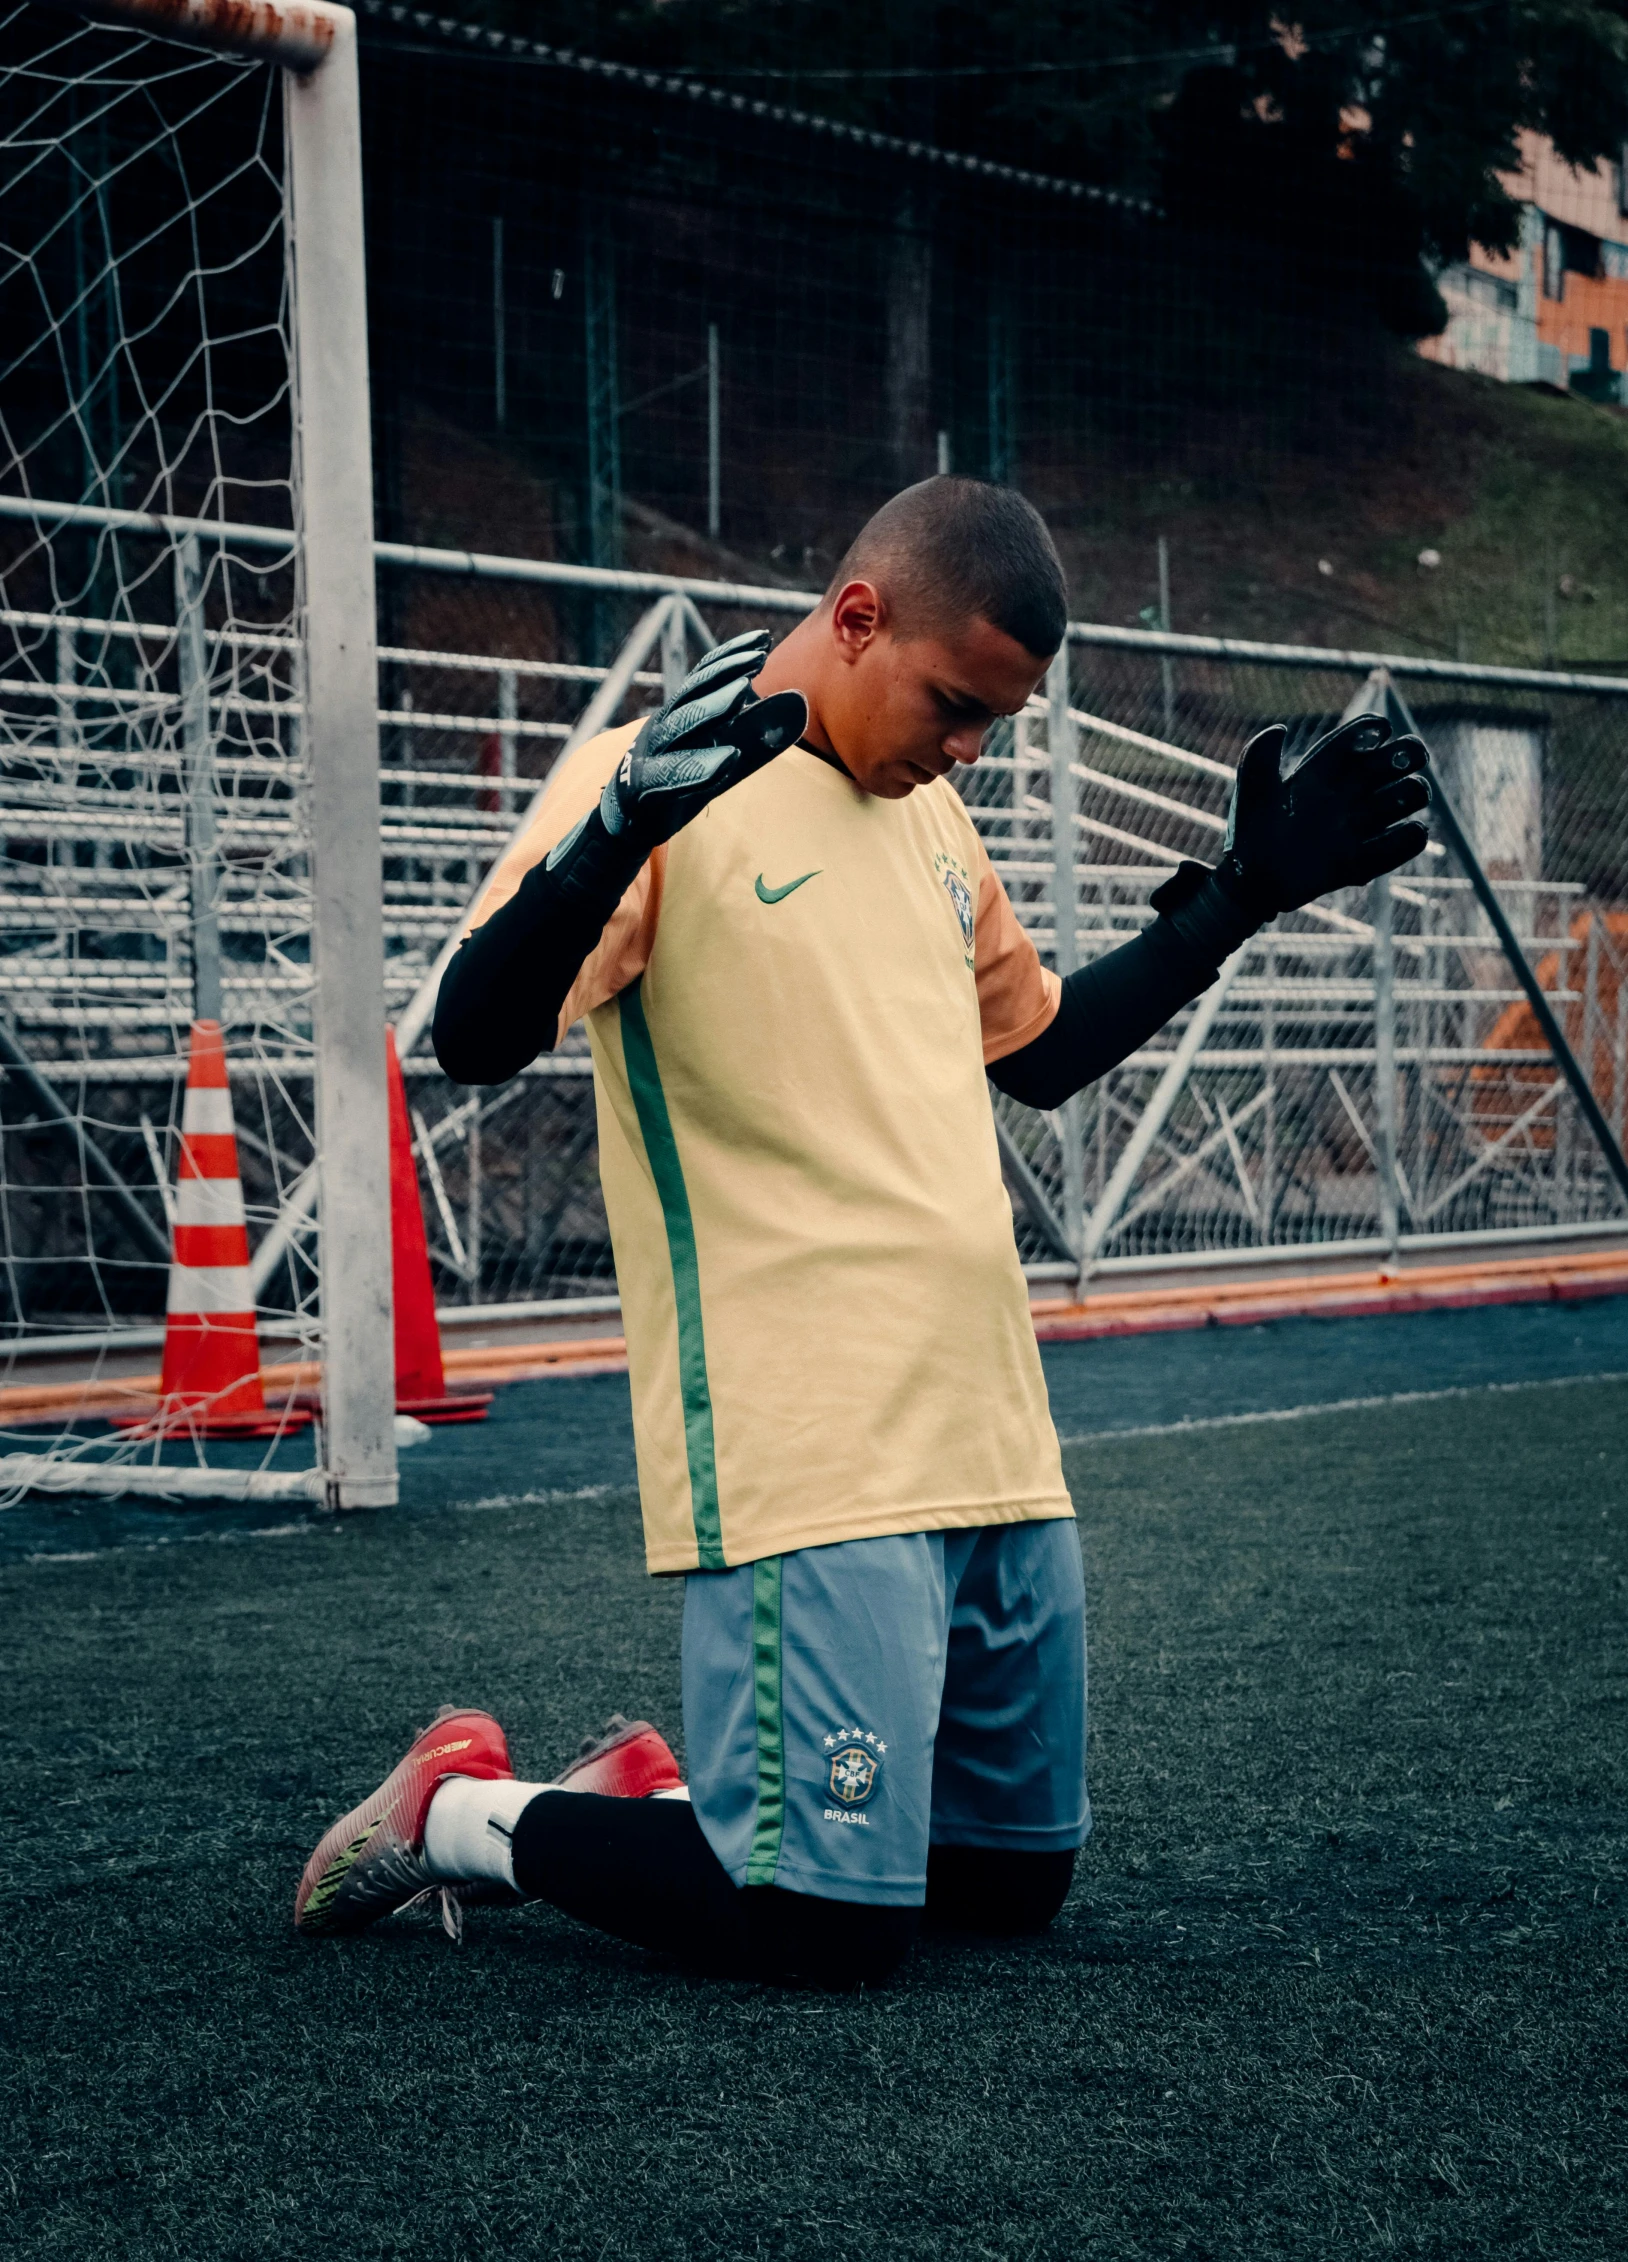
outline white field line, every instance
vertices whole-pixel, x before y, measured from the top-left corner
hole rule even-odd
[[[1425,1403],[1497,1393],[1506,1394],[1595,1383],[1628,1382],[1628,1370],[1460,1386],[1309,1403],[1288,1408],[1248,1411],[1160,1424],[1074,1434],[1058,1441],[1066,1449],[1130,1439],[1299,1420],[1316,1415]],[[327,1536],[339,1528],[315,1514],[309,1521],[227,1532],[195,1532],[113,1543],[99,1549],[31,1552],[18,1559],[25,1565],[87,1562],[120,1552],[151,1551],[187,1543],[239,1544],[252,1540],[301,1536]],[[487,1512],[523,1506],[561,1504],[604,1498],[633,1488],[602,1483],[578,1488],[554,1488],[447,1503],[456,1512]]]
[[[254,1541],[300,1537],[340,1537],[344,1526],[313,1508],[311,1515],[298,1521],[243,1529],[179,1531],[158,1536],[116,1540],[88,1549],[40,1549],[16,1556],[12,1562],[27,1565],[91,1562],[121,1552],[157,1552],[174,1546],[196,1544],[235,1545]],[[553,1488],[446,1503],[451,1512],[469,1513],[590,1501],[633,1492],[633,1484],[618,1486],[601,1483],[575,1488]]]
[[[1284,1408],[1253,1410],[1180,1420],[1175,1422],[1079,1433],[1058,1439],[1061,1447],[1070,1448],[1130,1438],[1163,1436],[1251,1425],[1296,1421],[1321,1415],[1434,1402],[1497,1393],[1507,1394],[1591,1384],[1628,1382],[1628,1370],[1443,1387],[1436,1389],[1310,1402]]]

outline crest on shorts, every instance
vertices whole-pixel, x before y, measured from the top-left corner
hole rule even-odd
[[[860,1806],[869,1800],[876,1786],[886,1744],[870,1732],[853,1728],[839,1730],[823,1739],[829,1758],[828,1782],[831,1795],[845,1807]]]
[[[934,857],[935,869],[949,897],[958,922],[968,965],[972,966],[975,935],[976,905],[967,868],[957,859],[940,850]]]

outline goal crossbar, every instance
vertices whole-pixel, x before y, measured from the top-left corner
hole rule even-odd
[[[321,66],[354,18],[351,9],[325,0],[96,0],[89,8],[73,8],[74,13],[129,19],[153,33],[266,57],[303,73]],[[69,6],[72,0],[46,0],[51,6]]]

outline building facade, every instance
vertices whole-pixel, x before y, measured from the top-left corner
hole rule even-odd
[[[1545,381],[1603,402],[1621,402],[1628,359],[1628,165],[1601,165],[1584,172],[1563,162],[1545,138],[1529,131],[1521,135],[1521,167],[1504,182],[1522,206],[1520,243],[1505,257],[1473,245],[1469,261],[1446,268],[1435,278],[1451,315],[1442,335],[1420,343],[1424,357],[1509,382]]]

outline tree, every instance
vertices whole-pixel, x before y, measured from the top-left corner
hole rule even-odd
[[[1375,303],[1391,327],[1417,335],[1443,318],[1426,270],[1465,256],[1472,240],[1495,252],[1513,247],[1519,213],[1500,177],[1516,169],[1521,129],[1539,131],[1579,167],[1619,158],[1628,135],[1628,0],[1247,0],[885,0],[866,10],[838,10],[819,0],[457,0],[460,15],[581,51],[720,80],[759,96],[903,135],[1158,198],[1177,220],[1321,251],[1332,274],[1364,266],[1376,277]]]
[[[1564,159],[1583,167],[1621,158],[1628,123],[1628,9],[1583,0],[1457,0],[1426,12],[1399,0],[1369,6],[1363,21],[1345,0],[1308,0],[1290,23],[1260,7],[1165,7],[1163,15],[1226,43],[1214,62],[1191,67],[1163,113],[1164,193],[1172,218],[1270,240],[1295,253],[1318,253],[1331,280],[1365,272],[1371,300],[1390,327],[1410,336],[1441,328],[1446,317],[1428,272],[1467,255],[1472,241],[1495,253],[1515,247],[1520,212],[1503,179],[1518,169],[1522,128],[1546,134]]]

